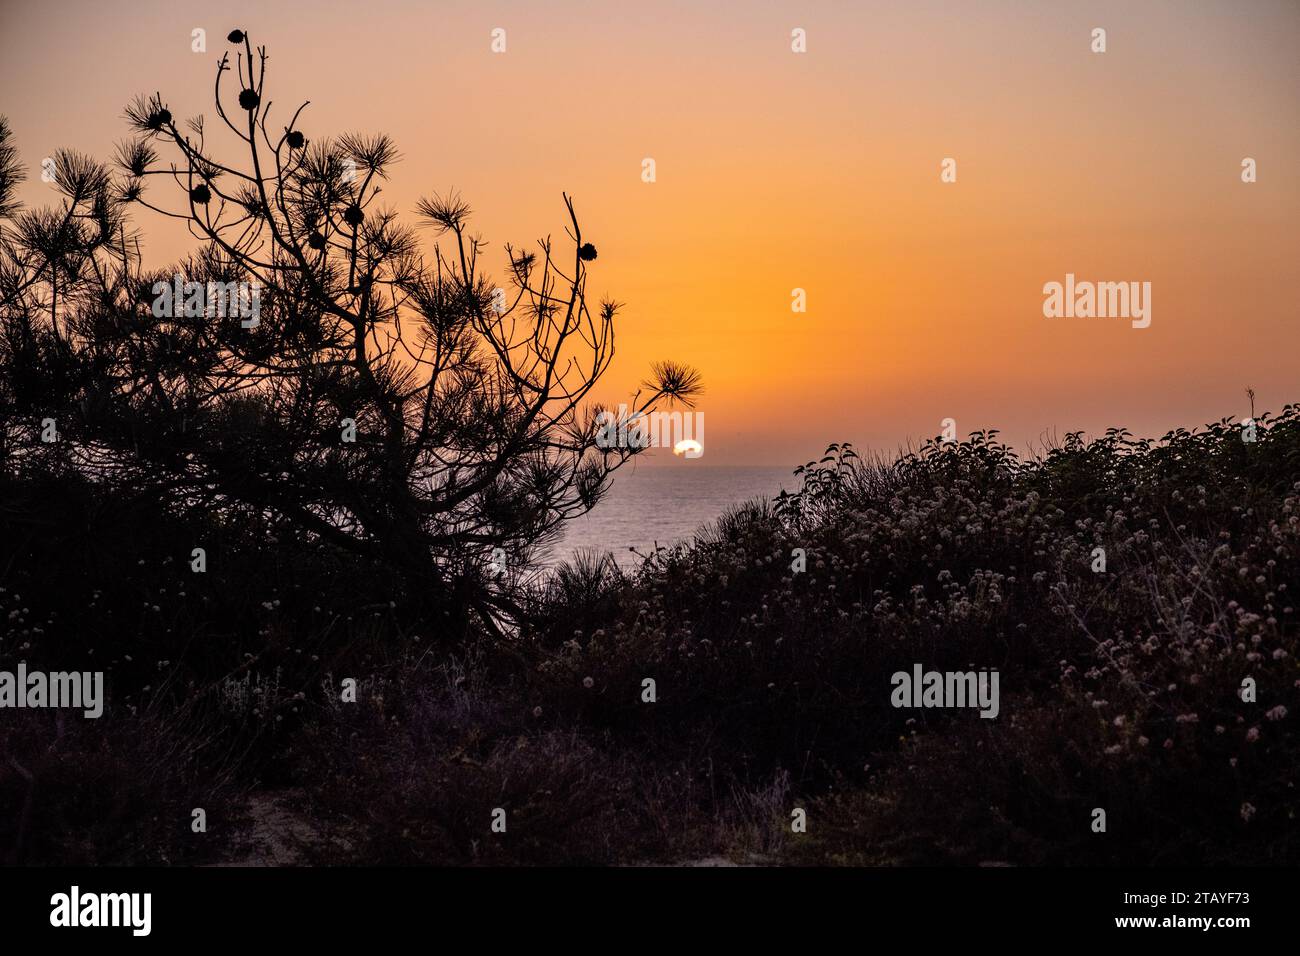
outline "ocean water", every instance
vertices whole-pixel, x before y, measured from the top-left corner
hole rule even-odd
[[[609,493],[590,513],[569,523],[562,538],[544,563],[551,566],[570,557],[579,550],[610,551],[621,566],[633,566],[641,560],[629,548],[648,553],[657,543],[666,546],[691,539],[697,530],[715,520],[731,506],[761,497],[773,499],[781,490],[794,491],[801,485],[790,468],[705,466],[685,459],[670,464],[649,466],[634,462],[615,472]]]

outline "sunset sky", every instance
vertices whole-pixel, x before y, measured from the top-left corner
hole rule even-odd
[[[121,110],[135,94],[159,91],[177,117],[211,112],[214,67],[236,26],[270,49],[267,88],[279,111],[312,100],[299,125],[309,136],[387,131],[403,153],[385,193],[389,205],[408,213],[420,196],[458,188],[499,264],[502,244],[564,233],[562,190],[574,196],[586,236],[599,248],[589,290],[625,301],[614,364],[599,393],[609,403],[629,395],[654,359],[688,361],[704,373],[705,456],[695,464],[800,464],[842,439],[882,452],[936,433],[950,416],[961,433],[992,426],[1021,448],[1048,434],[1125,425],[1143,435],[1250,411],[1243,389],[1253,386],[1261,410],[1300,400],[1300,2],[714,2],[316,2],[310,19],[268,3],[159,0],[41,4],[0,0],[0,112],[8,116],[31,175],[21,197],[37,205],[54,197],[39,179],[40,159],[67,145],[107,159],[128,132]],[[1042,286],[1070,273],[1082,280],[1151,282],[1152,326],[1135,330],[1126,319],[1044,318]],[[142,210],[148,262],[161,265],[189,247],[183,230]],[[207,53],[191,53],[191,30],[207,29]],[[791,313],[791,289],[807,290],[807,313]],[[490,52],[492,28],[506,29],[507,53]],[[957,160],[957,183],[939,181],[944,157]],[[1107,30],[1107,52],[1090,52],[1092,28]],[[791,52],[792,29],[807,30],[807,53]],[[1256,159],[1258,182],[1241,182],[1243,158]],[[656,160],[657,182],[641,182],[643,158]]]

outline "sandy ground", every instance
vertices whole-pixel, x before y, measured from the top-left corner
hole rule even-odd
[[[248,826],[237,842],[238,848],[234,858],[216,865],[223,866],[298,866],[307,864],[310,850],[326,843],[326,838],[308,819],[293,809],[292,805],[302,797],[301,791],[287,790],[283,791],[260,791],[249,794],[244,808],[248,818]]]
[[[329,839],[293,806],[302,800],[303,792],[296,790],[256,791],[248,795],[244,808],[247,820],[246,828],[236,842],[236,850],[230,859],[213,865],[226,867],[299,866],[309,865],[313,849],[324,846]],[[739,863],[722,856],[711,856],[669,864],[639,864],[655,866],[706,867],[732,867],[761,865],[755,862]],[[351,848],[340,840],[338,848],[346,852]]]

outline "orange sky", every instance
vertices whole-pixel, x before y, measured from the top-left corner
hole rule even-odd
[[[0,103],[31,171],[60,145],[106,157],[127,131],[120,111],[135,93],[160,91],[176,116],[209,113],[214,65],[236,25],[270,48],[269,94],[280,105],[313,100],[300,125],[311,137],[353,130],[389,132],[404,153],[387,190],[387,203],[407,212],[419,196],[459,188],[494,249],[563,230],[562,189],[574,194],[586,236],[599,247],[590,288],[629,303],[618,331],[618,355],[599,395],[613,404],[634,389],[652,359],[675,358],[705,373],[706,464],[800,464],[837,439],[884,450],[937,431],[952,416],[961,433],[992,426],[1020,446],[1046,433],[1123,424],[1144,435],[1249,411],[1243,388],[1254,386],[1260,409],[1300,400],[1300,56],[1300,4],[1293,2],[713,2],[190,2],[178,0],[44,4],[0,0]],[[1045,319],[1042,286],[1070,272],[1082,280],[1152,282],[1153,324],[1139,331],[1123,319]],[[185,247],[175,225],[142,213],[149,259],[160,265]],[[37,203],[51,195],[34,174],[22,196]],[[208,53],[190,52],[193,28],[208,29]],[[790,312],[792,288],[807,289],[808,313]],[[490,52],[491,28],[506,28],[508,52]],[[957,183],[940,183],[942,158],[957,159]],[[807,30],[808,53],[791,53],[790,30]],[[1107,29],[1107,53],[1089,51],[1092,28]],[[1242,158],[1258,161],[1258,183],[1241,183]],[[657,183],[641,182],[642,158],[657,160]]]

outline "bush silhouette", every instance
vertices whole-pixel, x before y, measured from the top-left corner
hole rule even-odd
[[[114,170],[70,150],[54,156],[62,208],[23,212],[12,200],[22,174],[6,126],[0,127],[0,386],[4,396],[3,452],[10,469],[69,468],[92,473],[120,494],[153,494],[179,510],[254,515],[274,534],[279,528],[392,569],[406,600],[444,618],[443,636],[456,641],[480,625],[496,632],[519,621],[519,584],[538,547],[554,539],[563,522],[590,509],[607,490],[609,476],[639,449],[599,447],[591,391],[612,361],[617,302],[588,303],[589,267],[596,255],[567,196],[566,240],[541,239],[533,251],[505,246],[508,279],[498,287],[484,270],[485,244],[469,232],[470,207],[454,193],[420,200],[417,215],[436,237],[431,250],[378,199],[398,151],[385,135],[310,136],[304,104],[278,130],[272,123],[266,52],[241,35],[218,65],[215,101],[219,132],[235,142],[241,161],[219,154],[201,117],[179,126],[159,94],[137,98],[125,111],[137,139],[119,147]],[[172,268],[144,271],[128,214],[133,206],[181,219],[200,240],[199,248]],[[675,363],[660,363],[632,406],[644,412],[665,401],[690,403],[700,386],[697,373]],[[55,421],[59,442],[41,442],[39,422]]]

